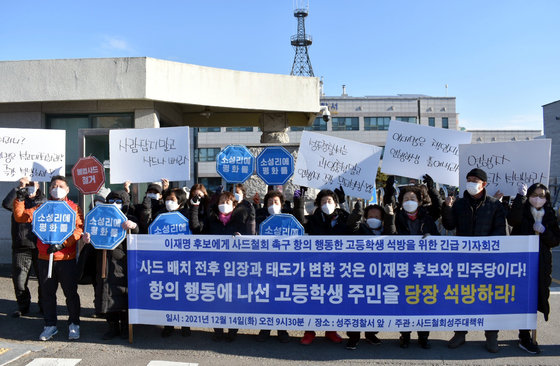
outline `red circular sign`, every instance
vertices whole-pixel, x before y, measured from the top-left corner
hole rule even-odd
[[[104,184],[105,180],[104,167],[94,156],[88,156],[90,157],[80,158],[72,169],[72,175],[75,186],[84,194],[94,194],[98,192]]]

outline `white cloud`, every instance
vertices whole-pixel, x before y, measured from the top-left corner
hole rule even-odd
[[[107,36],[103,42],[101,46],[105,49],[123,51],[132,51],[132,47],[129,45],[127,41],[119,37]]]

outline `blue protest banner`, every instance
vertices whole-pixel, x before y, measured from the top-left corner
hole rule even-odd
[[[126,238],[126,231],[122,228],[122,224],[127,221],[127,217],[122,212],[119,208],[112,204],[102,204],[95,207],[86,215],[85,222],[85,231],[91,235],[91,244],[97,249],[113,250]]]
[[[173,212],[163,213],[157,216],[155,220],[151,223],[148,229],[150,234],[155,235],[176,235],[181,234],[186,235],[191,234],[189,223],[188,219],[180,213],[175,211]]]
[[[279,236],[300,235],[304,235],[304,229],[300,222],[291,214],[277,214],[270,216],[261,223],[259,230],[260,235],[275,235]]]
[[[222,150],[218,155],[216,161],[216,169],[219,175],[223,177],[228,183],[242,183],[248,179],[254,172],[255,158],[245,146],[237,145],[229,145]]]
[[[47,201],[33,212],[32,231],[44,244],[63,244],[69,236],[73,234],[76,224],[76,213],[65,201]]]
[[[432,331],[502,329],[536,329],[538,272],[538,236],[458,237],[446,236],[422,238],[418,236],[246,236],[237,237],[208,235],[176,236],[131,235],[128,248],[129,310],[130,324],[144,324],[256,329],[407,331],[419,330]]]
[[[294,163],[292,155],[283,147],[275,146],[265,148],[258,156],[256,160],[257,166],[257,175],[268,185],[282,185],[286,183],[294,173]]]

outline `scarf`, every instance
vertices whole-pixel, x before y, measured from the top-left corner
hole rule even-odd
[[[232,215],[232,213],[226,214],[219,213],[218,216],[219,219],[223,224],[225,227],[231,219]]]

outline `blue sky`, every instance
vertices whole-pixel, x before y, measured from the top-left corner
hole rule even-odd
[[[445,96],[445,84],[448,84],[448,95],[456,97],[460,125],[470,129],[542,129],[542,105],[560,99],[560,60],[558,15],[560,11],[560,1],[478,0],[461,1],[445,0],[310,0],[306,31],[314,38],[310,53],[315,75],[324,77],[326,95],[340,95],[342,83],[347,85],[347,93],[352,96],[410,94]],[[289,39],[296,31],[296,20],[293,16],[294,0],[104,1],[29,1],[4,1],[0,18],[0,60],[145,56],[201,65],[259,72],[289,74],[294,54]]]

